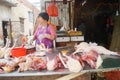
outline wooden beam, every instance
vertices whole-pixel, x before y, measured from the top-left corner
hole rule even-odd
[[[88,72],[86,71],[78,73],[73,73],[60,78],[59,78],[55,80],[70,80],[75,78]]]

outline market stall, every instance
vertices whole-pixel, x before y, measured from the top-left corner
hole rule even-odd
[[[94,29],[97,34],[98,30],[99,30],[102,35],[102,30],[101,32],[99,27],[104,26],[102,25],[98,24],[100,25],[97,27],[93,27],[93,25],[95,26],[94,21],[98,22],[97,21],[94,16],[96,16],[96,12],[100,12],[98,11],[97,11],[101,5],[107,6],[109,3],[105,4],[101,3],[92,3],[93,6],[89,7],[88,1],[86,0],[82,1],[76,0],[68,0],[70,1],[65,0],[61,1],[57,1],[53,0],[53,2],[49,1],[45,1],[45,8],[47,13],[48,11],[50,18],[50,22],[48,21],[49,19],[45,20],[48,28],[48,22],[51,26],[52,24],[53,23],[61,29],[57,30],[57,38],[55,34],[53,40],[54,42],[54,48],[49,47],[42,43],[40,39],[40,44],[38,45],[33,45],[29,42],[27,42],[27,35],[23,36],[26,37],[22,39],[23,44],[22,46],[18,47],[15,47],[17,40],[13,41],[13,39],[17,38],[20,42],[17,42],[21,45],[21,40],[19,35],[18,37],[18,35],[13,38],[14,35],[11,30],[11,40],[10,42],[7,38],[6,46],[2,47],[0,47],[0,80],[56,80],[87,80],[91,80],[91,73],[101,73],[112,71],[119,71],[120,69],[120,56],[119,52],[110,51],[104,47],[99,45],[95,43],[88,43],[83,41],[87,41],[84,38],[86,34],[84,31],[86,31],[84,27],[82,31],[82,24],[85,21],[92,24],[87,24],[91,27],[87,27]],[[56,14],[52,15],[49,13],[53,13],[54,8]],[[96,34],[95,39],[99,39],[99,35],[97,35]],[[48,33],[47,38],[51,38],[51,34],[50,36]],[[93,7],[94,9],[96,5],[97,6],[95,10],[91,8]],[[11,20],[10,23],[10,28],[13,23],[11,25]],[[95,35],[89,34],[87,34],[91,36]],[[43,37],[42,33],[40,37]],[[14,42],[14,45],[10,44]],[[90,13],[88,14],[83,14],[85,13]],[[91,29],[91,32],[89,31],[91,33],[93,32]],[[45,28],[43,28],[44,32]],[[55,29],[54,28],[55,33],[56,33]],[[102,39],[100,39],[101,43]],[[92,40],[88,40],[88,42],[90,41]],[[112,42],[116,42],[116,40],[114,41]],[[67,2],[62,2],[65,1]],[[103,9],[105,12],[104,8]],[[36,31],[36,26],[35,29]]]

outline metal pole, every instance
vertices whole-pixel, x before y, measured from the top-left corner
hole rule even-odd
[[[14,45],[13,44],[13,40],[12,33],[12,28],[11,19],[9,19],[10,27],[10,33],[11,45],[10,46]]]

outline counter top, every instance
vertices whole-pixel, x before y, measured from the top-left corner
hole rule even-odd
[[[91,69],[88,65],[83,69],[85,70],[81,70],[80,73],[95,72],[106,72],[116,70],[118,70],[116,71],[120,70],[120,64],[118,64],[120,61],[120,57],[118,56],[103,55],[101,55],[103,59],[103,63],[102,66],[98,69]],[[50,71],[45,70],[37,71],[27,71],[19,73],[20,72],[16,71],[10,73],[0,74],[0,77],[15,77],[20,76],[18,77],[23,76],[40,76],[55,75],[65,74],[69,74],[73,73],[71,72],[66,69],[58,69],[60,70]],[[115,60],[117,65],[116,66],[113,62],[110,66],[111,61],[114,61]],[[112,59],[108,61],[106,59]]]

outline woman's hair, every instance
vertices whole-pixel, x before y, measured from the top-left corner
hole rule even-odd
[[[48,21],[49,20],[49,16],[48,13],[44,12],[41,12],[38,16],[38,17],[42,17],[44,20]]]

